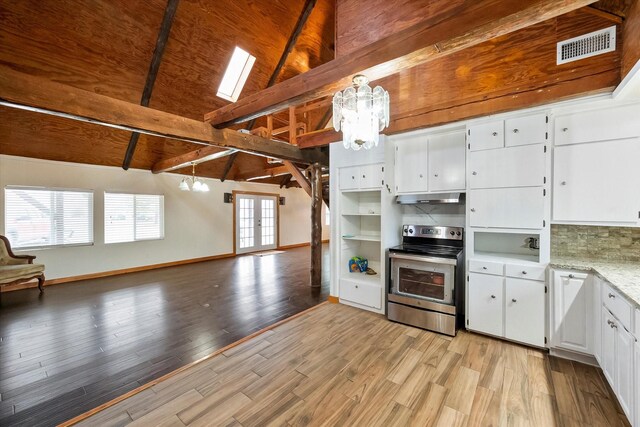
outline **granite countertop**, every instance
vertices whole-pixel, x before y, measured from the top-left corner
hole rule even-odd
[[[551,262],[551,267],[578,270],[592,271],[611,284],[627,298],[636,308],[640,308],[640,263],[634,262],[615,262],[593,259],[589,259],[562,257],[552,257]]]

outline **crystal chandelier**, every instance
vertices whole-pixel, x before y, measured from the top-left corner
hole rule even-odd
[[[192,178],[186,178],[188,177],[183,178],[179,185],[179,189],[183,191],[204,192],[209,192],[210,190],[208,185],[200,179],[196,178],[195,173],[195,163],[192,163]]]
[[[358,150],[362,148],[368,149],[378,145],[380,132],[389,125],[389,93],[378,85],[372,90],[368,83],[368,78],[363,75],[357,75],[353,77],[353,86],[347,87],[344,91],[336,93],[333,98],[333,124],[336,131],[342,130],[344,148]]]

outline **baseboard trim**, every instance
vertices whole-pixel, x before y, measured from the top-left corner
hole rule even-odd
[[[330,295],[329,297],[328,295],[327,301],[330,303],[337,304],[341,301],[339,301],[339,297]]]
[[[280,250],[283,250],[296,248],[310,246],[310,242],[306,242],[302,243],[288,245],[280,246],[276,249]],[[325,239],[327,240],[322,240],[322,243],[329,243],[329,239]]]
[[[118,275],[170,267],[221,259],[234,257],[235,255],[231,253],[217,255],[197,258],[196,258],[149,265],[108,271],[68,277],[48,280],[45,281],[44,286],[48,286],[84,280],[108,277]],[[2,293],[37,287],[37,282],[31,281],[14,285],[3,286],[1,290]]]
[[[595,357],[591,355],[581,353],[557,348],[549,348],[549,354],[556,357],[561,358],[579,362],[593,366],[600,367]]]
[[[315,306],[309,308],[301,312],[279,321],[224,347],[202,358],[166,374],[141,386],[86,412],[58,425],[58,427],[66,427],[71,426],[92,416],[114,405],[176,375],[177,375],[194,366],[210,359],[222,353],[247,341],[260,335],[281,325],[304,315],[328,303],[329,302],[325,301]]]

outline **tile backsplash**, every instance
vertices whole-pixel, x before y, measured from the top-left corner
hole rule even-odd
[[[551,257],[573,257],[614,261],[640,262],[640,228],[567,225],[551,225]]]

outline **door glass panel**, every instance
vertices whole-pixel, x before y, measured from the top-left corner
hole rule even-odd
[[[254,228],[254,223],[255,219],[254,214],[254,200],[247,198],[239,198],[239,245],[241,249],[253,247],[255,243]]]
[[[262,199],[261,202],[261,231],[262,245],[265,246],[273,245],[275,242],[275,201],[272,199]]]
[[[418,296],[438,300],[445,300],[445,277],[444,273],[426,271],[399,267],[399,280],[398,289],[400,293],[413,296]]]

